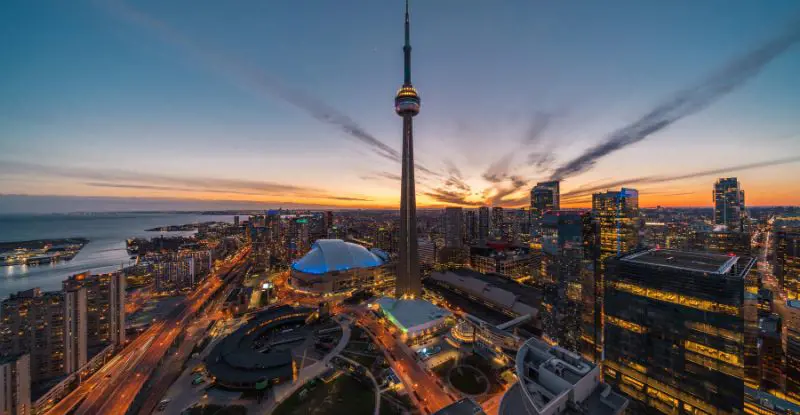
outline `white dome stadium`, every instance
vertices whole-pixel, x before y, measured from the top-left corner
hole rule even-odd
[[[342,271],[357,268],[369,268],[382,265],[384,261],[378,256],[360,245],[348,242],[338,239],[322,239],[316,241],[309,252],[302,258],[291,266],[297,271],[309,274],[323,274],[334,271]]]

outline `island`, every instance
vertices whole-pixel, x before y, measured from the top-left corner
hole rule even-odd
[[[0,266],[29,265],[36,265],[62,261],[68,261],[74,258],[90,240],[83,238],[68,238],[66,239],[48,239],[12,242],[0,242]]]
[[[205,229],[212,226],[218,225],[221,223],[219,222],[210,221],[210,222],[193,223],[189,224],[164,226],[153,228],[147,229],[144,231],[151,232],[166,232],[189,231],[193,231]]]

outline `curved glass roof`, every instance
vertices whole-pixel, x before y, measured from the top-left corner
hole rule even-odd
[[[338,239],[322,239],[316,241],[309,252],[302,258],[292,265],[293,269],[304,273],[315,274],[322,274],[333,271],[341,271],[356,268],[368,268],[382,265],[384,262],[381,258],[360,245],[348,242]]]

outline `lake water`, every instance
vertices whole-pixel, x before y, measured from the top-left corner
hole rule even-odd
[[[99,272],[107,272],[119,269],[121,265],[129,264],[130,258],[126,250],[125,240],[134,237],[155,237],[161,235],[190,235],[194,232],[147,232],[146,229],[162,226],[214,221],[233,222],[233,216],[227,215],[173,214],[164,213],[120,213],[116,214],[68,215],[0,215],[0,242],[22,241],[44,239],[57,239],[75,237],[81,237],[91,240],[72,260],[34,266],[0,266],[0,300],[5,299],[9,294],[39,286],[43,290],[57,290],[61,288],[61,281],[71,275],[86,271]]]

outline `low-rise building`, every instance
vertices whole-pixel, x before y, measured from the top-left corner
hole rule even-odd
[[[534,414],[539,415],[614,415],[623,413],[628,405],[628,400],[600,381],[600,367],[576,354],[557,346],[553,347],[536,338],[530,338],[519,350],[516,357],[516,370],[519,381],[506,392],[500,404],[498,415]]]

